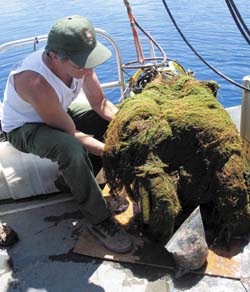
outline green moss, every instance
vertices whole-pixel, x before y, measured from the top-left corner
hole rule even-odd
[[[244,232],[250,228],[249,184],[247,178],[250,172],[248,167],[244,160],[241,140],[235,126],[227,113],[216,99],[214,95],[218,88],[217,83],[210,81],[198,81],[186,76],[184,77],[176,77],[167,81],[158,79],[148,85],[142,93],[131,98],[122,103],[119,111],[114,120],[110,123],[105,144],[105,151],[103,160],[106,176],[111,188],[118,190],[125,187],[134,200],[140,201],[140,187],[136,187],[141,185],[148,195],[150,203],[150,215],[149,226],[152,234],[161,235],[166,240],[170,235],[175,227],[184,220],[185,210],[192,210],[198,205],[207,206],[210,213],[207,217],[203,218],[206,226],[212,227],[221,237],[228,237],[229,229],[232,234]],[[135,185],[132,191],[130,185]]]

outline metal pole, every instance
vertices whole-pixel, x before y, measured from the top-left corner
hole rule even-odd
[[[241,114],[240,133],[241,136],[243,141],[243,148],[245,156],[249,162],[250,160],[250,91],[246,90],[243,89],[242,97]],[[243,79],[243,84],[245,87],[250,89],[250,76],[245,76]]]
[[[136,28],[135,22],[134,19],[132,12],[132,10],[128,1],[129,0],[124,0],[124,3],[127,9],[128,16],[130,21],[132,31],[134,39],[135,46],[138,60],[139,63],[143,64],[144,62],[144,56],[140,41]]]

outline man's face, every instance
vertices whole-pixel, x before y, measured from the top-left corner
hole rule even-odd
[[[69,75],[77,79],[81,79],[82,78],[92,69],[88,69],[81,67],[74,63],[70,60],[65,60],[67,61],[62,61],[64,69],[68,75]]]

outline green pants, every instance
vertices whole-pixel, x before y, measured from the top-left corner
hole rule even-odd
[[[109,216],[110,212],[104,199],[100,188],[95,179],[94,169],[87,151],[81,143],[71,135],[61,130],[50,127],[43,123],[27,123],[22,126],[7,133],[8,140],[14,147],[23,152],[35,154],[42,158],[47,158],[58,164],[59,170],[62,174],[65,181],[75,198],[79,202],[79,207],[85,217],[90,223],[95,224],[100,222]],[[68,113],[74,121],[77,129],[87,134],[93,135],[97,139],[103,141],[103,136],[108,126],[108,122],[104,120],[93,111],[88,109],[80,104],[73,104],[68,108]],[[92,155],[92,159],[96,168],[96,172],[101,168],[101,159]]]

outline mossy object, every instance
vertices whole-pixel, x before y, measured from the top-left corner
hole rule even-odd
[[[149,211],[144,212],[149,217],[146,223],[154,236],[165,241],[169,239],[174,229],[180,225],[194,208],[200,204],[205,228],[213,229],[215,236],[229,240],[232,235],[244,234],[250,230],[250,207],[249,196],[250,192],[249,177],[250,172],[249,167],[244,158],[241,138],[229,115],[216,99],[215,95],[218,87],[214,81],[199,81],[187,76],[183,77],[178,76],[168,80],[164,80],[159,77],[147,86],[142,93],[128,99],[121,104],[119,112],[110,124],[105,141],[105,149],[103,159],[105,174],[112,190],[119,194],[119,190],[125,187],[130,197],[136,201],[140,202],[143,196],[148,196]]]

